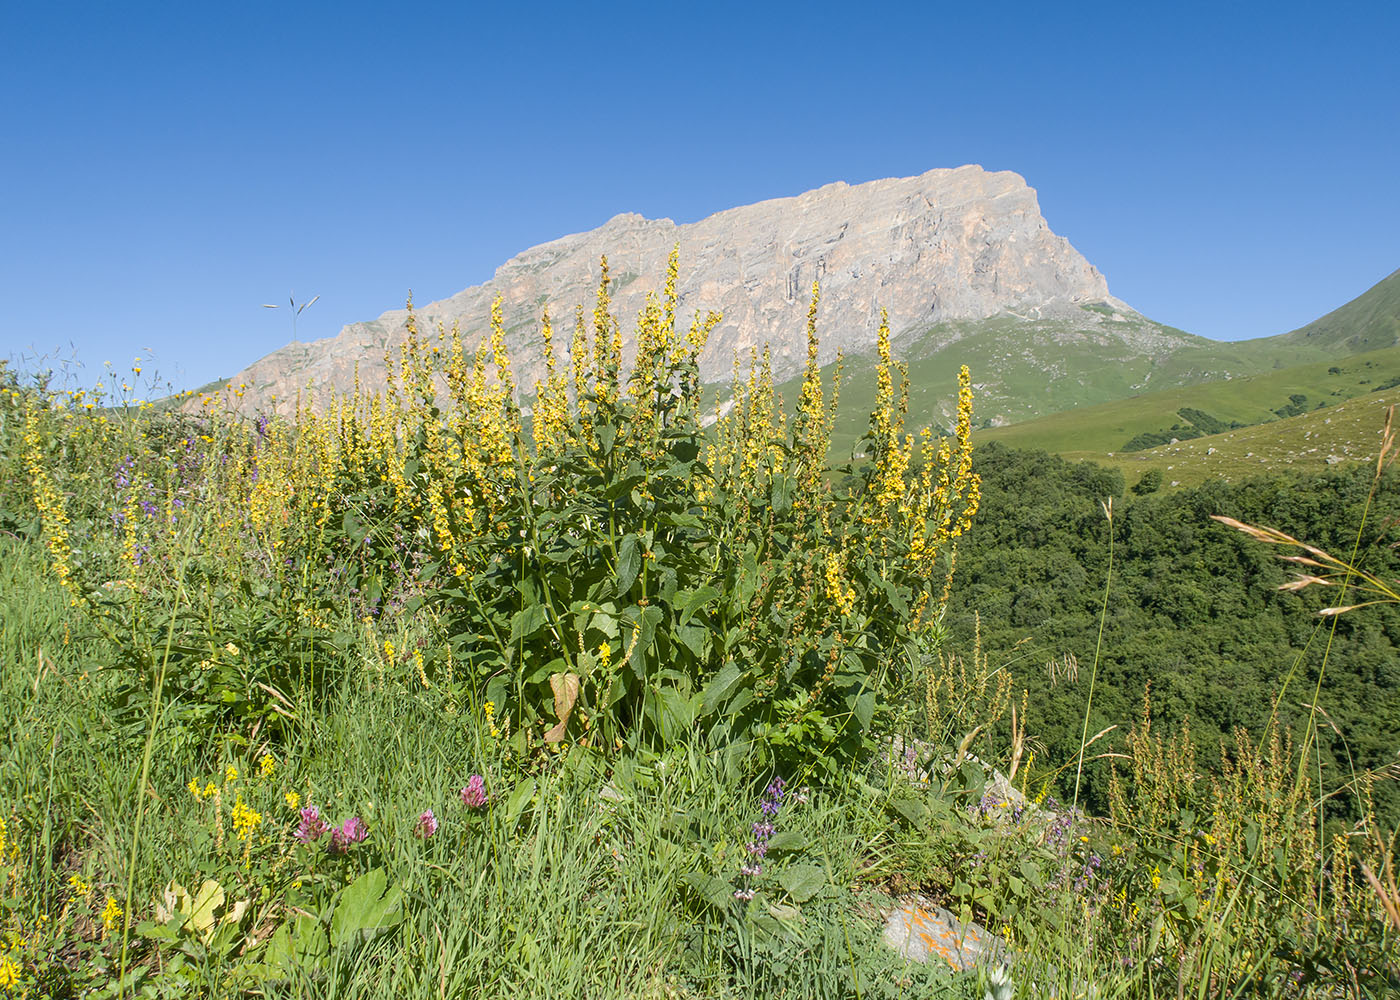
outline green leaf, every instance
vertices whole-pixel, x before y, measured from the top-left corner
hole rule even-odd
[[[788,513],[792,507],[792,502],[796,487],[796,478],[784,473],[779,473],[774,475],[772,483],[771,502],[774,513],[780,515]]]
[[[386,887],[387,877],[383,867],[367,871],[339,893],[338,900],[331,918],[330,937],[332,946],[339,947],[370,941],[390,931],[403,920],[402,891],[397,885]]]
[[[672,603],[677,615],[677,620],[680,625],[686,625],[694,615],[708,604],[721,596],[720,592],[712,586],[705,585],[693,590],[678,591]]]
[[[733,900],[733,887],[728,881],[719,877],[699,872],[689,872],[682,876],[682,881],[695,890],[701,898],[712,906],[722,911],[727,911]]]
[[[507,644],[513,647],[523,640],[529,639],[545,624],[547,617],[546,608],[540,604],[532,604],[513,614],[511,621],[510,637]]]
[[[795,902],[801,903],[810,899],[827,884],[826,874],[821,868],[810,865],[794,865],[784,869],[779,873],[778,881]]]
[[[705,659],[705,651],[710,632],[704,627],[692,625],[677,626],[673,633],[676,640],[682,644],[699,659]]]
[[[929,811],[922,801],[914,798],[896,798],[892,803],[894,809],[910,823],[915,829],[925,827],[930,819]]]
[[[616,575],[618,596],[625,596],[631,589],[640,569],[642,559],[637,535],[629,533],[622,540],[619,546]]]
[[[703,695],[700,715],[705,716],[713,713],[729,696],[743,676],[743,671],[732,661],[724,666],[710,681],[706,686]]]
[[[768,849],[775,851],[796,851],[804,849],[808,842],[806,837],[799,832],[790,830],[776,833],[768,842]]]
[[[531,800],[534,794],[536,786],[535,779],[527,778],[518,783],[507,798],[504,819],[505,832],[509,836],[514,830],[524,810]]]

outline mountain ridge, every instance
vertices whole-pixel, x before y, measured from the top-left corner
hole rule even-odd
[[[469,347],[485,333],[492,298],[502,295],[508,341],[522,386],[540,375],[540,352],[535,332],[544,304],[560,323],[577,303],[590,310],[603,254],[610,260],[615,310],[626,327],[664,277],[666,256],[679,243],[681,259],[679,296],[682,314],[713,309],[725,314],[700,361],[706,382],[727,380],[735,358],[771,345],[776,378],[797,374],[806,358],[803,329],[811,282],[821,280],[821,361],[873,351],[879,309],[888,309],[895,345],[936,325],[1014,315],[1092,328],[1103,324],[1080,306],[1099,303],[1108,317],[1128,317],[1165,338],[1168,351],[1185,335],[1147,320],[1111,294],[1103,275],[1043,220],[1035,191],[1016,173],[965,166],[851,185],[840,181],[794,196],[730,208],[689,224],[621,212],[596,229],[559,237],[516,254],[497,268],[490,280],[416,309],[420,330],[459,323]],[[253,363],[228,381],[230,390],[245,388],[242,410],[268,407],[274,394],[283,402],[310,386],[313,393],[348,390],[358,361],[363,385],[374,386],[383,378],[383,352],[402,342],[407,311],[399,309],[347,327],[331,339],[288,345]]]

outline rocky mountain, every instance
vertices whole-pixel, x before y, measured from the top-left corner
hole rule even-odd
[[[1064,239],[1052,232],[1040,212],[1035,192],[1016,174],[967,166],[854,185],[838,182],[801,195],[730,209],[688,225],[623,213],[591,232],[566,236],[522,252],[501,266],[490,281],[418,308],[420,330],[459,323],[468,344],[474,345],[488,327],[491,301],[502,295],[510,346],[521,384],[529,387],[542,370],[537,331],[541,308],[547,304],[558,326],[570,327],[575,304],[591,307],[602,255],[607,254],[614,281],[614,303],[627,331],[649,292],[658,290],[671,247],[680,245],[680,316],[686,323],[695,310],[724,312],[701,360],[706,381],[727,381],[736,355],[770,344],[778,380],[798,373],[805,357],[804,322],[812,279],[823,285],[819,321],[824,363],[842,349],[849,356],[872,352],[879,308],[888,310],[897,353],[937,354],[959,340],[994,328],[1010,350],[1018,327],[1052,331],[1045,364],[1053,365],[1066,339],[1108,355],[1160,360],[1206,342],[1152,322],[1111,296],[1105,278]],[[403,342],[407,311],[394,309],[375,320],[347,325],[336,337],[285,346],[231,377],[230,388],[246,385],[243,409],[285,405],[299,392],[349,388],[357,362],[364,386],[382,383],[384,352]]]

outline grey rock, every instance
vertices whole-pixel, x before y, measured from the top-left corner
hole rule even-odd
[[[543,373],[537,323],[547,303],[566,347],[576,303],[591,309],[602,254],[609,257],[615,308],[627,333],[648,292],[659,291],[671,247],[680,245],[680,320],[687,323],[693,312],[715,310],[725,314],[701,358],[702,378],[722,382],[731,374],[734,358],[771,344],[776,380],[798,374],[805,359],[804,325],[812,280],[821,280],[821,361],[828,364],[838,352],[872,352],[880,307],[888,310],[893,337],[949,322],[1007,315],[1037,322],[1062,316],[1084,320],[1084,304],[1103,303],[1106,316],[1138,315],[1110,295],[1105,278],[1064,239],[1051,232],[1039,209],[1036,194],[1019,175],[968,166],[854,185],[838,182],[804,194],[731,209],[687,225],[622,213],[591,232],[566,236],[522,252],[501,266],[490,281],[418,309],[420,332],[459,324],[469,347],[488,331],[490,304],[500,294],[518,382],[528,388]],[[335,337],[285,346],[231,377],[230,387],[247,386],[241,409],[268,408],[274,394],[283,410],[299,391],[350,390],[357,364],[366,389],[384,385],[384,356],[404,341],[406,310],[392,310],[371,321],[349,324]]]

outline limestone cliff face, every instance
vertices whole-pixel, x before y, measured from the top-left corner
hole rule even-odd
[[[1036,319],[1083,314],[1081,303],[1106,301],[1119,310],[1132,311],[1110,296],[1105,279],[1064,238],[1054,235],[1041,215],[1035,193],[1018,174],[966,166],[856,185],[834,183],[801,195],[730,209],[688,225],[623,213],[591,232],[569,235],[527,250],[503,264],[490,281],[418,309],[420,331],[459,323],[467,343],[474,346],[488,326],[491,301],[502,295],[508,339],[521,386],[529,386],[542,370],[537,332],[541,307],[547,303],[566,346],[576,303],[590,309],[604,253],[614,277],[614,305],[627,334],[649,291],[658,291],[671,247],[680,244],[680,322],[688,323],[692,312],[714,310],[725,314],[701,359],[706,381],[727,380],[735,357],[770,344],[778,380],[798,372],[805,357],[804,324],[811,283],[821,281],[819,324],[823,364],[841,349],[849,355],[873,351],[879,308],[887,308],[894,337],[942,323],[1010,314]],[[348,325],[335,337],[281,348],[232,377],[232,385],[247,384],[244,408],[266,407],[274,394],[282,404],[300,391],[349,388],[357,362],[364,387],[382,384],[384,352],[404,340],[406,311],[395,309],[374,320]]]

